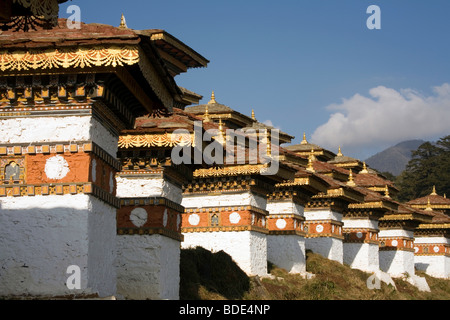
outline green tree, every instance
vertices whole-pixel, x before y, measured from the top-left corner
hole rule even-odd
[[[442,138],[435,144],[428,142],[423,143],[417,150],[412,153],[412,158],[409,162],[405,170],[396,178],[396,183],[400,190],[398,197],[398,201],[407,201],[430,194],[431,190],[435,185],[439,194],[450,194],[450,135]]]

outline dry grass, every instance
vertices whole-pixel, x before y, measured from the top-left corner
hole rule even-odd
[[[363,272],[324,258],[311,252],[307,252],[307,270],[315,275],[314,279],[307,280],[298,275],[291,274],[280,268],[269,264],[269,272],[276,277],[261,279],[257,277],[249,278],[239,269],[228,255],[222,252],[212,254],[204,249],[198,248],[187,250],[182,250],[180,299],[217,300],[227,299],[236,300],[450,300],[450,280],[443,280],[430,277],[420,272],[416,273],[421,276],[425,276],[432,292],[421,292],[415,287],[402,279],[394,279],[397,289],[382,282],[380,290],[371,290],[367,288],[366,282],[370,274]]]

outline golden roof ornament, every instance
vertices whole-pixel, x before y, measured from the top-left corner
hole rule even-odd
[[[356,186],[356,182],[355,184],[353,177],[352,169],[348,170],[350,171],[349,174],[349,179],[347,183],[348,186]]]
[[[302,145],[307,144],[308,144],[308,142],[306,138],[306,133],[303,133],[303,140],[301,142]]]
[[[204,122],[210,122],[209,111],[208,105],[206,105],[205,109],[205,113],[203,119]]]
[[[317,160],[314,153],[314,148],[312,148],[310,154],[310,156],[313,161]]]
[[[254,109],[252,109],[251,118],[256,121],[256,119]]]
[[[266,152],[268,156],[271,156],[271,146],[270,135],[269,130],[265,129],[266,139],[267,139],[266,142],[267,140]]]
[[[429,195],[437,195],[436,188],[434,184],[432,191],[433,192]]]
[[[225,142],[225,136],[222,120],[220,116],[219,119],[219,135],[218,139],[221,144],[224,144]]]
[[[428,197],[427,205],[425,209],[425,211],[433,211],[433,210],[431,206],[430,198]]]
[[[215,95],[214,91],[212,91],[211,98],[211,99],[208,103],[208,104],[212,104],[217,103],[215,99]]]
[[[119,28],[124,29],[128,29],[126,22],[126,20],[123,13],[122,13],[121,17],[121,21],[119,27]]]
[[[313,165],[313,158],[311,153],[308,158],[308,164],[306,170],[310,172],[315,172]]]
[[[365,174],[365,173],[369,173],[369,170],[368,172],[366,164],[367,163],[363,162],[363,170],[360,171],[360,173]]]
[[[385,197],[390,198],[389,189],[387,184],[385,187]]]
[[[341,147],[339,145],[338,152],[337,156],[343,156],[343,155],[341,151]]]

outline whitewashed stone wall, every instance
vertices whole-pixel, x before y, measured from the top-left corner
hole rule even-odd
[[[184,233],[184,240],[182,243],[182,248],[193,248],[199,246],[213,252],[223,251],[230,255],[240,268],[249,275],[257,275],[262,276],[267,275],[267,240],[266,235],[258,232],[250,231],[241,231],[237,232],[210,232]]]
[[[344,243],[343,250],[343,262],[352,268],[370,272],[374,272],[379,270],[379,244],[363,243]],[[378,230],[378,221],[369,219],[343,219],[343,228],[358,228]]]
[[[298,215],[302,217],[304,216],[304,207],[291,201],[270,201],[267,203],[266,210],[271,214],[293,214]]]
[[[11,143],[44,143],[74,141],[93,141],[112,156],[116,158],[118,147],[118,137],[114,135],[109,131],[98,121],[91,116],[69,116],[65,117],[31,117],[8,119],[0,120],[0,143],[6,144]]]
[[[343,262],[348,265],[352,268],[357,269],[368,272],[373,272],[379,270],[379,247],[377,244],[359,243],[344,243],[344,253]]]
[[[21,197],[9,197],[1,199],[0,220],[0,295],[22,295],[26,294],[40,296],[83,294],[97,293],[101,296],[110,296],[115,294],[116,286],[116,274],[114,266],[116,222],[115,209],[91,196],[81,194],[77,195]],[[70,274],[65,273],[70,265],[78,265],[81,270],[81,290],[69,290],[65,284]]]
[[[118,293],[127,299],[146,300],[144,299],[158,300],[162,299],[179,300],[180,270],[180,242],[176,240],[157,234],[153,235],[117,235],[117,286]],[[117,187],[117,197],[122,198],[163,197],[179,204],[182,199],[182,192],[181,188],[163,179],[128,178],[116,177]],[[145,217],[141,217],[144,224],[147,219],[147,213],[141,207],[141,211],[145,213]],[[134,220],[130,217],[137,227],[142,226]]]
[[[425,271],[428,275],[439,278],[450,279],[450,257],[442,255],[415,255],[414,259],[415,261],[415,267],[419,270]],[[443,237],[416,237],[414,243],[417,244],[450,244],[450,239]]]
[[[257,207],[266,210],[267,200],[263,197],[258,195],[251,192],[243,192],[241,193],[227,193],[215,195],[191,195],[187,194],[183,196],[182,205],[186,208],[195,208],[212,207],[235,206],[245,206],[249,205]]]
[[[296,235],[286,235],[281,234],[277,235],[267,235],[267,250],[268,260],[272,263],[286,270],[291,273],[302,273],[306,272],[306,264],[305,241],[304,236]],[[266,210],[271,214],[292,214],[303,218],[304,208],[303,206],[292,201],[288,201],[268,201]]]
[[[314,252],[320,254],[326,258],[336,261],[343,264],[343,241],[340,239],[329,237],[307,237],[305,245],[306,249]],[[332,210],[305,210],[304,214],[306,221],[321,220],[331,220],[341,222],[343,218],[343,214]]]
[[[328,259],[336,261],[343,264],[343,241],[339,239],[328,237],[318,237],[316,238],[306,238],[306,249],[314,252],[319,254]]]
[[[182,200],[182,193],[181,188],[173,184],[166,180],[162,179],[153,179],[120,177],[116,177],[117,187],[116,193],[119,198],[124,197],[130,198],[135,197],[139,198],[142,197],[163,197],[172,201],[176,203],[180,204]]]
[[[190,232],[184,233],[184,241],[181,248],[186,248],[200,246],[210,251],[217,252],[222,250],[231,256],[243,271],[250,275],[267,275],[267,235],[262,233],[251,231],[240,231],[238,232],[202,232],[194,233]],[[249,191],[250,192],[228,193],[213,195],[183,195],[182,205],[186,208],[221,207],[232,206],[254,206],[266,210],[267,199]]]
[[[388,273],[393,277],[401,277],[406,274],[413,275],[415,274],[414,265],[414,252],[412,252],[401,250],[380,250],[379,257],[379,262],[381,270]],[[413,239],[413,231],[404,230],[402,229],[391,229],[387,230],[380,230],[379,234],[380,242],[382,237],[405,237]]]
[[[291,273],[306,273],[306,268],[305,243],[305,238],[297,235],[268,235],[267,240],[268,261],[269,261]]]
[[[128,299],[141,300],[149,299],[154,300],[166,299],[171,300],[179,300],[179,289],[180,277],[179,273],[180,263],[180,242],[160,235],[125,235],[117,237],[117,268],[119,274],[117,284],[117,293]]]
[[[390,251],[380,251],[380,269],[385,272],[389,274],[393,277],[402,277],[406,275],[415,275],[414,264],[414,254],[415,253],[401,250],[392,250]]]

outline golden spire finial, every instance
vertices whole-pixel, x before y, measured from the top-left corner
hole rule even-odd
[[[126,29],[128,28],[126,22],[123,12],[121,16],[121,21],[119,27],[119,28]]]
[[[337,156],[343,156],[343,155],[341,151],[341,147],[339,145],[338,152]]]
[[[254,120],[256,120],[254,109],[252,109],[251,118]]]
[[[313,161],[317,160],[314,153],[314,148],[312,148],[310,154],[310,156]]]
[[[313,154],[310,154],[308,158],[308,164],[306,170],[310,172],[315,172],[313,164]]]
[[[446,198],[446,195],[445,192],[443,197]]]
[[[350,171],[349,174],[349,179],[347,183],[347,185],[352,186],[356,186],[356,182],[355,184],[353,177],[352,169],[348,170]]]
[[[359,172],[364,174],[365,173],[369,173],[367,169],[366,163],[364,161],[363,164],[363,170],[362,170]]]
[[[225,136],[222,120],[220,116],[219,119],[219,136],[218,138],[220,143],[223,144],[225,143]]]
[[[306,133],[303,133],[303,141],[302,139],[301,144],[308,144],[308,142],[306,138]]]
[[[270,134],[268,129],[265,129],[266,140],[267,142],[266,152],[268,156],[271,156],[272,152],[271,147],[271,143]]]
[[[436,188],[434,184],[432,191],[433,192],[429,195],[437,195],[436,190]]]
[[[217,103],[215,99],[215,95],[214,91],[212,91],[211,98],[211,100],[207,103],[210,104]]]
[[[205,113],[203,119],[204,122],[209,122],[210,120],[209,113],[209,109],[207,104],[205,108]]]
[[[425,211],[431,211],[433,210],[431,206],[430,198],[428,196],[427,205],[425,209]]]
[[[385,188],[385,197],[390,198],[388,185],[386,185]]]

